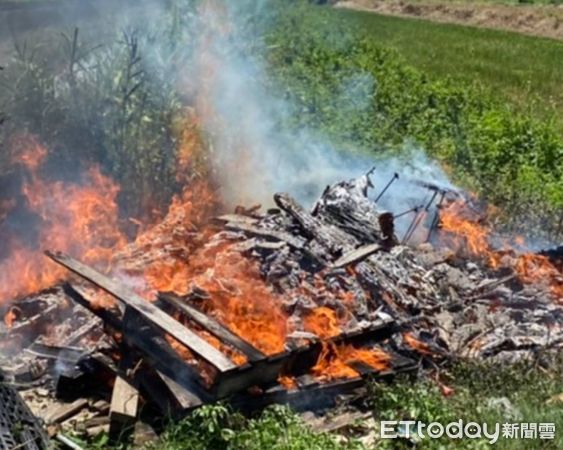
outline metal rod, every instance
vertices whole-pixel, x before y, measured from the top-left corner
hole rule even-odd
[[[375,202],[378,202],[379,200],[384,194],[392,184],[393,182],[399,178],[399,174],[395,172],[392,178],[384,188],[375,200]]]
[[[419,225],[422,220],[424,216],[424,213],[428,212],[437,195],[438,195],[438,191],[435,191],[426,206],[422,212],[417,214],[414,221],[411,224],[410,230],[407,231],[407,233],[403,239],[403,244],[406,244],[410,239],[414,233],[414,232]]]
[[[399,214],[395,215],[394,214],[394,219],[396,219],[408,214],[412,212],[417,212],[425,205],[418,205],[414,207]]]
[[[433,219],[430,226],[427,237],[425,242],[429,242],[431,238],[432,234],[434,230],[438,224],[440,216],[440,210],[442,206],[446,193],[447,192],[443,191],[442,190],[440,199],[437,205],[436,206],[436,211]]]

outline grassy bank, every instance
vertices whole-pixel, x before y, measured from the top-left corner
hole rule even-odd
[[[547,39],[531,37],[509,32],[446,24],[440,24],[422,20],[397,18],[362,12],[339,9],[332,9],[326,13],[328,20],[338,21],[348,28],[362,32],[378,43],[397,50],[409,64],[435,77],[450,77],[461,82],[482,84],[525,110],[531,109],[544,117],[555,111],[560,122],[560,130],[563,131],[563,50],[563,42]]]

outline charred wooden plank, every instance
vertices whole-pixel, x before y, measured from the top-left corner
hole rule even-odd
[[[241,352],[247,357],[249,361],[253,362],[266,358],[265,354],[243,339],[238,336],[225,326],[188,304],[172,293],[159,293],[158,298],[170,305],[183,314],[224,342],[229,344]]]
[[[231,399],[230,403],[234,408],[246,411],[251,411],[263,408],[274,403],[281,404],[287,404],[297,411],[309,409],[313,406],[319,408],[334,405],[336,399],[339,395],[352,393],[364,387],[366,381],[361,377],[356,377],[351,379],[339,380],[324,384],[319,384],[315,381],[311,381],[308,385],[304,384],[298,388],[291,389],[287,390],[279,385],[266,391],[262,395],[256,396],[252,396],[248,394],[240,394]]]
[[[189,349],[221,371],[227,371],[237,366],[218,350],[170,316],[119,283],[109,278],[86,265],[62,253],[45,252],[51,259],[104,290],[154,324],[164,332],[172,336]]]
[[[322,342],[315,342],[308,345],[275,355],[270,356],[254,363],[242,366],[235,370],[221,374],[217,378],[214,391],[219,398],[242,390],[253,385],[266,386],[277,381],[278,377],[282,374],[297,376],[305,375],[316,363],[322,348]],[[356,344],[368,342],[375,342],[382,341],[388,338],[397,330],[393,321],[372,324],[372,326],[336,336],[327,341],[337,345]]]
[[[66,293],[75,301],[88,309],[110,325],[114,329],[122,332],[127,343],[138,350],[154,367],[188,389],[195,385],[200,385],[199,395],[203,395],[202,379],[191,366],[178,355],[162,335],[151,327],[149,323],[142,321],[138,316],[129,318],[124,326],[122,318],[111,312],[102,308],[94,308],[82,294],[78,287],[67,284],[64,287]],[[129,310],[127,314],[133,314]]]
[[[325,257],[316,253],[306,246],[304,241],[295,237],[291,234],[286,232],[277,230],[263,229],[253,225],[249,225],[242,223],[228,223],[225,228],[232,231],[241,231],[251,236],[255,236],[270,240],[284,242],[291,247],[302,252],[314,261],[324,265],[326,261]]]
[[[40,358],[56,360],[67,363],[75,363],[88,352],[84,350],[85,349],[73,347],[47,345],[36,341],[27,348],[24,351]]]
[[[202,405],[210,400],[200,397],[195,390],[189,389],[177,383],[171,378],[156,370],[151,367],[145,366],[139,372],[137,377],[142,388],[146,392],[148,400],[154,403],[157,407],[166,417],[179,418],[185,415],[189,411]]]
[[[369,244],[364,246],[347,253],[337,260],[332,264],[331,269],[337,269],[349,266],[349,265],[357,263],[365,259],[375,253],[379,251],[384,247],[378,244]]]
[[[73,285],[69,283],[65,283],[63,286],[64,293],[75,302],[88,310],[103,321],[106,324],[118,331],[122,331],[123,325],[122,318],[115,313],[107,309],[94,307],[86,298],[85,294],[82,288],[76,285]]]

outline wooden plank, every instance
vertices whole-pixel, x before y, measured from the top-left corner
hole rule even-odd
[[[60,423],[72,417],[77,414],[88,406],[88,399],[80,398],[71,403],[63,404],[56,404],[51,408],[46,411],[43,415],[44,422],[50,424]]]
[[[226,214],[221,216],[215,217],[215,220],[226,223],[242,223],[251,225],[257,223],[258,219],[251,217],[239,214]]]
[[[337,269],[345,267],[359,262],[365,259],[375,253],[384,248],[378,244],[368,244],[352,251],[347,253],[333,263],[331,267],[333,269]]]
[[[75,301],[88,309],[117,330],[122,332],[127,343],[141,352],[145,358],[157,369],[166,374],[185,387],[191,387],[195,384],[202,384],[201,378],[191,366],[178,355],[158,330],[153,330],[147,322],[142,322],[138,316],[129,318],[124,325],[122,319],[115,314],[102,308],[93,308],[83,295],[79,287],[66,284],[64,288],[66,293]],[[128,310],[128,315],[136,314]]]
[[[261,237],[268,240],[280,241],[285,242],[292,247],[298,250],[302,250],[304,246],[304,241],[301,240],[290,234],[283,231],[264,229],[248,224],[240,222],[235,223],[229,223],[225,225],[225,228],[233,231],[240,231],[253,236]]]
[[[154,324],[164,332],[172,336],[182,344],[196,354],[210,363],[220,371],[229,371],[237,366],[218,350],[170,316],[144,299],[115,281],[109,278],[86,265],[60,252],[49,252],[45,254],[58,263],[107,292]]]
[[[229,344],[241,352],[247,357],[249,361],[253,362],[266,358],[265,354],[243,339],[234,333],[229,329],[214,319],[201,312],[192,306],[188,304],[172,293],[159,293],[158,298],[171,306],[181,312],[196,323],[224,342]]]
[[[176,419],[183,417],[188,411],[214,400],[211,398],[198,395],[197,389],[189,389],[179,384],[171,378],[147,365],[145,365],[137,372],[136,376],[142,389],[147,395],[147,399],[154,403],[164,416]]]
[[[260,237],[265,239],[284,242],[294,249],[301,251],[314,261],[318,263],[325,264],[325,259],[323,256],[316,253],[306,246],[304,240],[297,238],[291,234],[283,231],[265,229],[259,228],[255,226],[242,223],[228,223],[225,228],[232,231],[241,231],[249,235]]]
[[[140,397],[138,389],[122,377],[118,376],[115,380],[115,383],[113,388],[110,409],[110,435],[113,439],[117,439],[122,436],[125,432],[131,431],[136,421],[139,410],[139,403]]]

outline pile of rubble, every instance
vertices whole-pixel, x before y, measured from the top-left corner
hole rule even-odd
[[[224,399],[241,408],[259,408],[271,402],[286,402],[298,407],[309,407],[312,400],[360,389],[367,377],[386,378],[400,372],[416,370],[422,360],[436,364],[450,358],[467,357],[486,359],[513,360],[557,352],[563,344],[563,306],[560,298],[562,253],[557,249],[540,257],[550,260],[549,279],[531,283],[516,270],[517,255],[506,252],[503,267],[491,268],[485,258],[468,258],[443,246],[429,243],[402,245],[396,235],[394,214],[379,209],[368,195],[371,184],[369,175],[329,186],[309,212],[288,194],[275,194],[276,207],[262,213],[256,208],[237,208],[235,213],[213,218],[213,233],[206,233],[203,248],[220,249],[221,254],[237,255],[258,265],[261,281],[278,304],[272,305],[272,321],[283,319],[278,346],[265,342],[272,337],[257,333],[250,335],[225,323],[220,304],[210,302],[216,294],[193,282],[188,292],[158,292],[153,303],[135,292],[135,281],[123,275],[154,260],[191,258],[178,245],[160,245],[154,253],[136,243],[117,256],[113,279],[66,255],[52,252],[49,257],[75,274],[68,283],[20,301],[5,314],[7,326],[1,328],[3,352],[11,357],[0,361],[7,380],[22,388],[34,412],[50,426],[51,435],[58,433],[62,423],[94,432],[105,429],[119,435],[149,411],[158,411],[157,417],[180,416],[203,404]],[[440,242],[439,213],[448,191],[436,192],[431,202],[440,194],[437,213],[424,234],[435,244]],[[203,239],[188,223],[176,223],[171,233],[186,240]],[[413,209],[414,219],[407,233],[412,236],[415,227],[423,226],[425,217]],[[233,287],[221,286],[232,297],[240,296]],[[107,293],[118,302],[102,301]],[[251,299],[259,306],[262,299]]]
[[[463,257],[450,249],[425,243],[416,246],[398,245],[394,231],[392,214],[378,210],[376,204],[368,198],[369,175],[355,180],[339,183],[326,189],[321,198],[309,213],[286,194],[277,194],[274,199],[280,210],[264,215],[229,215],[221,217],[230,233],[221,233],[222,237],[239,241],[238,249],[261,262],[262,272],[266,280],[285,296],[288,313],[293,314],[303,308],[323,306],[348,309],[351,329],[386,314],[398,321],[410,323],[410,328],[418,338],[437,352],[451,355],[514,360],[531,356],[534,352],[548,350],[557,351],[563,344],[563,317],[562,298],[556,295],[561,291],[563,257],[561,249],[543,253],[551,258],[552,268],[558,271],[558,277],[533,283],[525,283],[514,268],[508,265],[493,270],[484,259]],[[353,300],[344,305],[332,296],[322,296],[315,287],[320,276],[324,288],[353,294]],[[313,293],[309,297],[292,295],[296,288]]]

